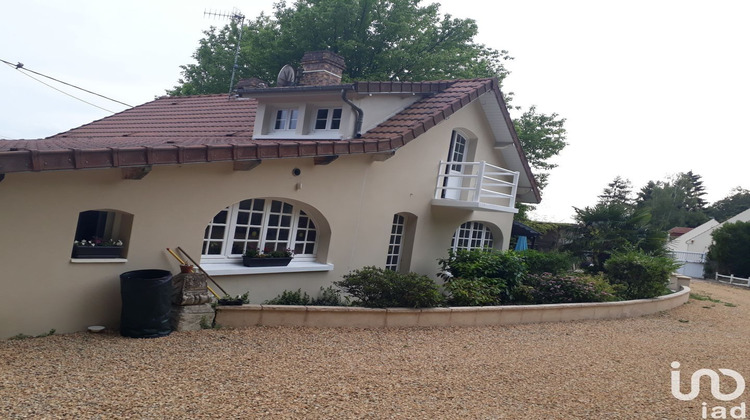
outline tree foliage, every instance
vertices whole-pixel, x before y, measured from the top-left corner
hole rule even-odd
[[[714,265],[717,272],[728,275],[732,274],[736,276],[747,278],[750,277],[750,246],[750,222],[740,222],[724,224],[712,233],[713,242],[709,249],[708,258]]]
[[[708,215],[720,222],[723,222],[736,215],[750,208],[750,191],[738,186],[726,197],[713,203],[707,210]]]
[[[706,194],[700,176],[690,171],[686,173],[679,173],[670,180],[664,181],[651,181],[638,193],[637,207],[648,211],[651,215],[651,224],[655,229],[666,230],[676,227],[696,227],[710,219],[706,214],[706,202],[702,197]]]
[[[617,203],[604,204],[600,203],[592,207],[587,207],[583,209],[573,207],[576,213],[574,218],[577,223],[576,230],[577,238],[565,248],[581,256],[589,256],[594,271],[602,271],[606,260],[616,251],[627,249],[636,249],[651,253],[662,253],[666,237],[665,233],[650,226],[650,215],[648,211]]]
[[[628,206],[632,205],[633,201],[631,197],[632,191],[632,183],[627,179],[623,179],[618,175],[604,190],[602,194],[599,197],[599,203],[606,204],[619,203]]]
[[[406,80],[410,81],[497,76],[502,80],[508,73],[503,62],[512,58],[504,51],[499,51],[473,41],[479,29],[473,19],[462,19],[440,14],[438,2],[420,7],[420,0],[298,0],[289,6],[284,0],[275,4],[272,16],[262,14],[244,26],[237,72],[243,78],[255,77],[273,83],[280,68],[287,63],[296,67],[306,51],[330,50],[346,58],[345,80]],[[183,79],[169,93],[173,95],[227,92],[239,30],[235,25],[228,25],[221,29],[211,28],[205,34],[193,56],[198,63],[181,66]]]
[[[545,187],[548,181],[549,171],[559,165],[550,163],[549,159],[560,153],[567,144],[565,141],[567,133],[564,125],[566,120],[555,113],[548,115],[541,113],[537,113],[535,105],[531,107],[513,122],[520,142],[536,179],[540,189]]]

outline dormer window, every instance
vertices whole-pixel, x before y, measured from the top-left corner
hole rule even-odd
[[[315,123],[315,130],[338,130],[340,127],[342,115],[342,108],[322,108],[317,110],[316,118]]]
[[[298,109],[279,109],[276,113],[276,118],[274,128],[276,130],[296,130],[298,117]]]

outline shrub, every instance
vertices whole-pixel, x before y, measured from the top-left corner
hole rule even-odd
[[[605,268],[607,276],[613,285],[622,285],[620,296],[626,299],[633,299],[652,298],[668,293],[667,285],[671,273],[678,268],[678,264],[670,257],[649,255],[640,250],[632,250],[613,254],[605,264]]]
[[[745,278],[750,277],[750,258],[747,257],[750,253],[750,222],[745,222],[740,221],[732,223],[727,223],[718,228],[712,234],[714,243],[709,247],[708,256],[713,268],[721,274],[731,274]]]
[[[291,291],[285,290],[279,295],[272,299],[263,302],[264,304],[275,305],[308,305],[311,303],[311,299],[307,293],[301,291],[301,288],[296,291]]]
[[[529,249],[519,253],[527,267],[529,273],[537,274],[548,273],[559,274],[570,270],[573,264],[573,260],[571,254],[564,252],[559,252],[555,251],[549,252],[542,252],[535,250]]]
[[[505,284],[499,279],[493,279],[485,277],[474,279],[453,278],[445,282],[444,289],[448,294],[447,301],[450,306],[487,306],[500,304],[500,298],[505,288]]]
[[[617,300],[614,287],[601,275],[596,276],[567,274],[568,275],[557,275],[549,273],[531,274],[525,278],[523,291],[528,303],[537,304],[571,303],[592,302],[600,302]]]
[[[356,303],[366,307],[412,307],[417,308],[438,306],[444,303],[444,297],[439,291],[437,285],[428,277],[414,273],[402,274],[390,270],[386,270],[372,266],[368,266],[359,270],[355,270],[344,276],[342,281],[333,283],[356,299]]]
[[[311,305],[322,306],[346,306],[341,296],[341,292],[337,289],[331,286],[325,288],[321,287],[318,297],[314,299],[310,302]]]
[[[472,280],[485,278],[490,279],[497,279],[497,285],[500,289],[498,302],[511,302],[514,298],[515,289],[521,284],[521,280],[526,272],[526,267],[520,254],[512,251],[500,252],[489,250],[460,250],[456,251],[450,250],[448,259],[438,259],[442,271],[441,276],[449,283],[458,278]]]

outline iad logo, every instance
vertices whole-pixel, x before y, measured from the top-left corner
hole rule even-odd
[[[710,388],[712,396],[719,401],[731,401],[736,399],[744,393],[745,389],[745,380],[741,374],[731,369],[717,369],[720,373],[733,379],[735,383],[735,388],[733,392],[726,394],[721,392],[721,379],[719,375],[716,371],[708,369],[699,369],[692,374],[690,381],[690,392],[686,394],[681,392],[680,373],[680,363],[676,361],[671,363],[672,370],[671,375],[671,391],[673,396],[682,401],[690,401],[696,398],[700,392],[700,379],[705,376],[709,378],[710,382]],[[746,409],[744,401],[739,406],[727,408],[722,406],[713,407],[709,412],[708,403],[702,402],[702,418],[706,419],[710,418],[715,419],[727,419],[727,413],[731,418],[742,419],[746,419]]]

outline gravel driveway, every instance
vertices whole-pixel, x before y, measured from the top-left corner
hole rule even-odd
[[[475,328],[406,329],[328,329],[256,327],[244,330],[207,330],[153,339],[127,339],[113,333],[79,333],[31,339],[0,341],[0,418],[143,418],[166,419],[191,418],[416,418],[603,419],[701,419],[702,403],[706,401],[709,417],[714,406],[731,407],[750,402],[750,388],[734,401],[724,402],[713,399],[706,379],[699,396],[691,401],[678,401],[670,392],[670,362],[681,362],[682,392],[689,392],[689,378],[695,370],[727,368],[742,373],[750,385],[750,290],[694,280],[693,295],[710,296],[714,301],[690,299],[687,304],[665,313],[633,319]],[[724,377],[722,392],[733,392],[734,382]]]

